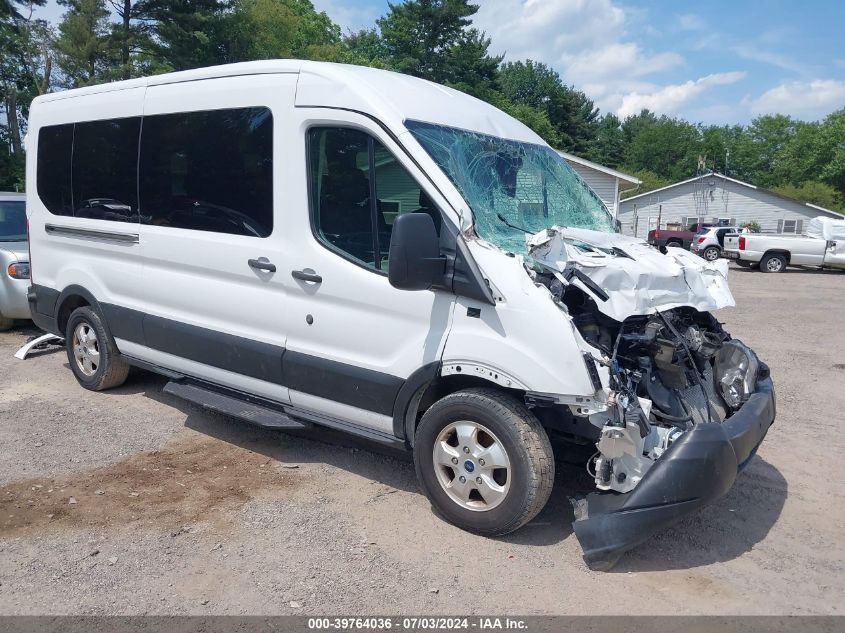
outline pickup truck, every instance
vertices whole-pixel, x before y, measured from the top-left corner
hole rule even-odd
[[[689,226],[687,230],[654,229],[648,232],[647,240],[649,244],[664,252],[667,246],[680,247],[688,251],[697,234],[709,228],[710,224],[697,223]]]
[[[738,264],[748,266],[758,264],[759,271],[773,273],[782,272],[789,266],[816,266],[824,268],[845,268],[845,219],[839,220],[823,217],[818,217],[809,221],[803,235],[774,235],[754,233],[733,234],[725,237],[723,253],[726,258],[736,260]]]

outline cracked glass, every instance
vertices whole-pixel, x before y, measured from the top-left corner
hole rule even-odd
[[[475,231],[479,237],[507,251],[527,254],[526,234],[533,234],[556,225],[610,232],[614,231],[613,219],[604,204],[560,155],[547,146],[516,141],[451,127],[409,120],[404,123],[415,138],[455,185],[472,211]]]

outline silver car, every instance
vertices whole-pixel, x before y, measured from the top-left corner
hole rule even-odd
[[[6,330],[12,327],[15,319],[30,319],[30,311],[27,299],[27,290],[30,283],[30,273],[25,206],[25,194],[0,192],[0,331]]]

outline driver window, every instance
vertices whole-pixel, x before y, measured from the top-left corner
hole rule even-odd
[[[439,233],[440,214],[416,182],[389,151],[377,140],[365,132],[349,128],[319,128],[309,130],[309,170],[312,214],[315,230],[320,240],[357,262],[377,270],[386,270],[392,225],[398,215],[414,211],[431,214]]]

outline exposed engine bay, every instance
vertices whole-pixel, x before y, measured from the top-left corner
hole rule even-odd
[[[564,236],[557,228],[534,237],[533,261],[525,262],[535,283],[545,286],[558,306],[567,313],[584,340],[594,349],[588,361],[606,369],[608,377],[606,409],[588,414],[589,425],[598,430],[597,450],[586,466],[599,490],[626,493],[634,489],[649,470],[674,443],[695,426],[705,423],[723,423],[746,402],[756,388],[757,380],[768,376],[768,369],[747,346],[732,338],[709,312],[696,305],[680,305],[667,290],[678,284],[701,297],[699,286],[707,286],[713,302],[732,305],[733,300],[726,285],[708,273],[720,271],[694,262],[699,271],[691,271],[684,266],[687,253],[666,256],[630,237],[624,246],[586,243],[582,235]],[[621,318],[620,304],[607,305],[615,289],[606,287],[616,271],[626,271],[627,279],[642,279],[642,268],[636,260],[645,260],[648,268],[653,269],[658,258],[666,259],[664,274],[653,275],[657,287],[668,292],[653,298],[652,308],[645,310],[631,304],[630,314]]]

